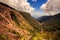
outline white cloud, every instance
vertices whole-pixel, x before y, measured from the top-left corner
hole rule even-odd
[[[43,10],[50,15],[54,15],[60,12],[60,0],[48,0],[46,3],[41,6],[42,11]]]
[[[39,11],[35,11],[31,13],[31,16],[37,18],[43,16],[45,16],[44,12]]]
[[[46,10],[46,4],[43,4],[41,7],[42,10]]]
[[[2,2],[14,8],[19,11],[22,11],[30,13],[34,11],[35,8],[31,7],[29,3],[28,4],[27,0],[0,0],[0,2]]]

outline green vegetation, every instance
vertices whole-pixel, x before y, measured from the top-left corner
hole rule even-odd
[[[44,32],[39,33],[41,32],[38,32],[34,35],[32,36],[31,40],[60,40],[60,31],[51,32],[43,31]]]
[[[5,34],[0,34],[0,40],[8,40],[7,36],[3,35]]]
[[[11,13],[10,14],[13,21],[15,22],[16,26],[18,26],[20,28],[24,29],[22,25],[20,25],[16,15],[14,11],[10,11]]]
[[[60,30],[60,19],[52,19],[50,20],[49,20],[43,23],[41,26],[44,30],[49,31],[53,31]]]
[[[15,23],[15,24],[19,26],[20,25],[14,12],[15,11],[11,11],[11,13],[10,14],[12,19]]]
[[[57,30],[59,30],[60,32],[60,13],[59,13],[55,15],[51,18],[51,19],[46,21],[42,23],[41,27],[46,31],[53,31],[53,32]]]
[[[60,22],[59,23],[60,19],[52,19],[42,23],[42,25],[39,24],[39,22],[37,22],[38,21],[32,18],[30,15],[31,14],[25,13],[25,12],[21,12],[21,15],[23,15],[24,18],[27,20],[27,22],[29,22],[30,24],[34,28],[34,30],[28,30],[31,34],[28,34],[28,35],[32,35],[32,37],[31,40],[60,40],[60,36],[58,36],[59,34],[58,32],[56,32],[56,30],[60,30],[59,28],[60,28],[59,26],[60,26]],[[13,20],[15,20],[16,24],[20,25],[16,17],[16,16],[13,17],[12,16]],[[20,36],[21,40],[25,40],[26,38]],[[15,32],[14,30],[12,33],[17,34],[17,35],[21,35]],[[42,28],[44,31],[41,33]],[[15,18],[14,18],[15,17]],[[17,22],[16,21],[17,21]],[[25,27],[24,28],[25,28]],[[52,32],[53,32],[53,33]],[[19,36],[18,36],[19,37]]]
[[[30,14],[25,12],[20,12],[21,16],[22,14],[23,16],[27,21],[28,23],[29,21],[30,25],[32,25],[35,30],[39,30],[40,32],[41,28],[40,24],[36,19],[32,18]]]
[[[9,30],[9,32],[10,32],[17,35],[18,38],[22,38],[22,37],[19,33],[14,30]]]

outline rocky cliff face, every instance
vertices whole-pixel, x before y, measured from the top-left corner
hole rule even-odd
[[[30,40],[33,35],[33,33],[34,33],[40,30],[41,26],[40,28],[40,23],[31,17],[29,13],[23,12],[19,12],[13,8],[12,8],[5,4],[1,3],[0,4],[0,40]]]

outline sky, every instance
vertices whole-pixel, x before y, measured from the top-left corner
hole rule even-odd
[[[47,0],[28,0],[28,1],[33,8],[35,8],[34,12],[30,14],[32,15],[32,16],[36,18],[44,15],[43,9],[42,11],[40,8],[42,5],[43,4],[47,2]]]
[[[47,0],[28,0],[28,1],[32,7],[34,7],[36,11],[40,10],[40,6],[43,4],[47,2]]]
[[[1,0],[0,1],[1,2],[2,2],[9,5],[10,6],[18,10],[19,11],[27,12],[31,14],[31,16],[37,18],[45,14],[43,12],[40,8],[42,5],[43,4],[47,2],[47,0],[11,0],[13,1],[9,0],[3,0],[5,1]]]
[[[59,13],[60,13],[60,0],[0,0],[0,2],[2,2],[12,7],[13,8],[14,8],[19,11],[27,12],[31,14],[31,16],[37,18],[43,16],[55,15]]]

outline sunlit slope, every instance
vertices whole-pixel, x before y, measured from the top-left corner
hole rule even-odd
[[[0,3],[0,39],[3,40],[30,40],[33,35],[34,34],[42,29],[41,28],[41,27],[39,22],[31,17],[29,13],[24,12],[20,12],[16,10],[15,9],[10,7],[11,6],[5,5],[7,4]]]

